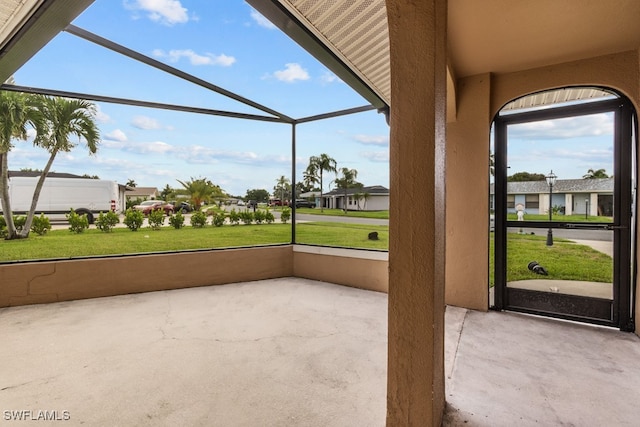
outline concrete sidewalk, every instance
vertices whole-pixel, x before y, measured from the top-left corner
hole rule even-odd
[[[384,426],[386,409],[387,295],[297,278],[289,278],[31,306],[0,309],[0,396],[1,426],[15,424],[3,418],[28,412],[34,418],[41,410],[70,418],[62,425],[109,426]],[[445,426],[637,425],[640,413],[640,341],[636,335],[603,328],[507,313],[480,313],[448,306],[446,314],[445,367],[448,408]],[[41,422],[37,425],[60,425],[60,422]]]

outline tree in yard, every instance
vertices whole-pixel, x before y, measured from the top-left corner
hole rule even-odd
[[[176,180],[184,187],[184,191],[188,194],[195,208],[198,209],[202,206],[203,202],[209,202],[216,199],[222,198],[226,196],[220,187],[212,183],[209,179],[203,178],[195,179],[192,177],[190,181],[182,182],[184,181]]]
[[[174,191],[167,183],[165,187],[160,193],[160,197],[165,201],[169,200],[169,198],[173,195]],[[129,186],[128,183],[127,186]]]
[[[127,187],[135,188],[137,185],[135,181],[136,180],[130,179],[129,178],[126,184]]]
[[[70,99],[59,97],[39,96],[33,96],[37,101],[37,110],[40,116],[39,120],[41,124],[33,144],[49,151],[49,158],[37,182],[25,225],[22,230],[20,237],[24,238],[28,237],[31,225],[41,190],[47,175],[57,154],[61,152],[69,152],[77,145],[69,138],[73,135],[86,144],[90,154],[95,154],[100,138],[100,134],[95,120],[96,108],[94,104],[86,100]]]
[[[518,172],[506,178],[508,182],[516,182],[537,181],[544,181],[546,178],[544,174],[536,173],[522,172]]]
[[[335,179],[335,183],[337,188],[344,190],[344,197],[343,208],[346,215],[347,212],[347,202],[348,198],[347,194],[349,188],[362,188],[362,184],[356,181],[355,179],[357,176],[357,170],[344,167],[340,169],[341,177]]]
[[[314,156],[310,157],[309,161],[309,165],[305,173],[316,176],[317,181],[320,185],[320,194],[321,211],[323,211],[324,206],[323,185],[323,172],[332,172],[337,173],[337,163],[334,159],[323,153],[318,156]]]
[[[254,200],[259,203],[264,202],[265,204],[268,200],[269,198],[269,192],[265,189],[254,189],[250,190],[247,190],[245,197],[245,201]]]
[[[587,174],[583,175],[583,179],[592,179],[605,178],[609,178],[608,174],[606,174],[606,170],[604,169],[600,169],[596,170],[592,169],[588,169]]]
[[[361,210],[360,201],[364,201],[362,209],[366,209],[366,204],[369,199],[371,195],[370,193],[366,192],[356,192],[353,197],[356,199],[357,207],[358,210]]]
[[[7,231],[6,239],[13,239],[21,237],[17,231],[14,223],[9,194],[8,159],[8,154],[12,147],[12,139],[27,140],[27,127],[29,125],[37,129],[41,127],[40,115],[33,104],[33,96],[15,92],[4,91],[0,91],[0,196],[2,209]]]
[[[283,175],[275,181],[277,181],[276,187],[275,185],[274,190],[274,194],[280,194],[280,199],[283,205],[285,201],[286,197],[290,195],[291,185],[289,179]]]

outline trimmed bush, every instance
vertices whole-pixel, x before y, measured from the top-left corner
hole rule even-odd
[[[153,230],[159,230],[164,224],[165,214],[163,209],[155,209],[150,212],[148,216],[148,223],[149,227]]]
[[[118,215],[114,211],[109,211],[105,214],[102,212],[99,213],[98,217],[95,221],[96,228],[104,232],[111,232],[114,227],[120,222]]]
[[[184,216],[181,211],[179,211],[175,214],[170,215],[169,220],[169,224],[175,228],[175,229],[179,229],[183,227],[184,225],[185,220]]]
[[[212,225],[216,227],[220,227],[224,225],[225,220],[226,216],[223,212],[218,212],[220,213],[215,213],[212,218]]]
[[[131,208],[128,208],[125,212],[125,217],[123,223],[132,231],[138,231],[142,226],[144,220],[144,216],[142,212]]]
[[[240,214],[236,210],[235,208],[231,210],[229,214],[229,220],[232,226],[233,225],[238,225],[240,221]]]
[[[245,225],[250,225],[252,222],[254,217],[253,212],[246,210],[243,211],[239,213],[240,219]]]
[[[45,216],[42,212],[39,216],[34,216],[33,221],[31,227],[31,231],[41,236],[45,235],[52,227],[49,218]]]
[[[265,211],[261,210],[256,210],[253,215],[255,220],[256,224],[261,225],[265,219]]]
[[[268,211],[265,213],[265,217],[264,219],[267,224],[270,224],[274,222],[275,220],[275,218],[272,212]]]
[[[74,233],[78,234],[83,232],[84,230],[88,229],[89,225],[88,219],[86,215],[78,215],[72,208],[69,213],[65,215],[69,222],[69,230]]]
[[[205,213],[201,211],[197,211],[192,214],[191,219],[191,223],[192,227],[198,228],[202,228],[205,227],[207,221],[207,217]]]
[[[290,209],[286,208],[281,212],[281,221],[282,223],[286,223],[291,217],[291,214]]]

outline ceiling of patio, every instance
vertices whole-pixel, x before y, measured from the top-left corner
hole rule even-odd
[[[539,0],[535,2],[515,2],[511,0],[449,0],[448,16],[449,70],[450,83],[461,77],[485,73],[505,73],[634,49],[640,47],[640,27],[636,24],[640,13],[640,2],[633,0],[602,1],[598,0]],[[338,0],[247,0],[252,5],[316,57],[375,106],[391,105],[388,32],[385,0],[348,1]],[[0,0],[0,80],[5,80],[88,6],[94,0]]]

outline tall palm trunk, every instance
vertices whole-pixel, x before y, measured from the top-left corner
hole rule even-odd
[[[2,190],[1,201],[3,216],[4,216],[7,229],[7,234],[6,239],[15,239],[18,234],[14,223],[10,203],[10,199],[8,181],[8,160],[7,162],[8,153],[0,153],[0,187]]]
[[[44,169],[41,174],[34,190],[32,201],[29,212],[28,212],[25,224],[19,236],[21,238],[27,238],[29,235],[35,212],[41,191],[46,177],[57,154],[58,150],[54,149],[51,153],[50,157]]]

